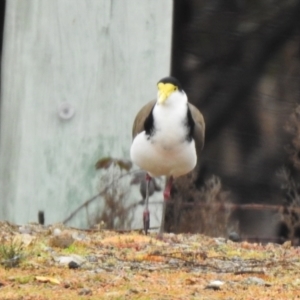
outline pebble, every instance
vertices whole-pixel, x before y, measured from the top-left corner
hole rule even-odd
[[[68,265],[72,262],[73,262],[79,265],[80,267],[85,261],[86,260],[82,257],[78,255],[73,255],[71,256],[64,256],[54,257],[54,260],[60,264],[63,265]]]
[[[220,237],[218,238],[216,238],[214,239],[217,245],[222,245],[226,243],[226,238]]]
[[[106,270],[102,268],[98,268],[90,270],[90,273],[95,273],[96,274],[106,272]]]
[[[74,240],[80,241],[89,240],[89,239],[86,234],[79,232],[80,233],[75,232],[71,234],[73,235],[72,236]]]
[[[68,265],[69,269],[76,269],[80,267],[79,264],[73,261],[71,261],[71,263],[70,261]]]
[[[249,277],[244,281],[248,284],[264,285],[266,284],[264,280],[258,277]]]
[[[31,234],[32,232],[31,228],[25,225],[26,226],[20,226],[19,229],[19,233],[24,234]]]
[[[210,282],[209,283],[205,288],[206,289],[208,289],[219,290],[222,285],[224,285],[225,282],[218,280],[214,280]]]
[[[173,258],[168,261],[169,264],[174,266],[175,265],[179,265],[179,263],[178,259],[173,259]]]
[[[92,293],[91,289],[87,288],[82,288],[78,293],[78,295],[91,295]]]
[[[61,229],[57,228],[54,228],[53,233],[54,236],[59,236],[61,233],[62,232]]]
[[[228,236],[229,240],[233,241],[234,242],[238,242],[240,241],[240,237],[238,233],[234,232],[230,232]]]

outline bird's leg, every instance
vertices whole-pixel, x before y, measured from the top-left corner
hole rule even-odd
[[[167,181],[164,192],[163,191],[164,199],[165,201],[169,199],[171,194],[171,190],[173,181],[173,177],[171,175],[167,180]]]
[[[150,227],[150,213],[148,208],[149,200],[149,186],[151,179],[151,177],[147,172],[146,177],[146,193],[145,204],[145,208],[143,213],[143,217],[144,229],[146,236]]]
[[[162,217],[161,221],[160,230],[158,236],[160,238],[162,238],[163,237],[164,227],[165,216],[167,200],[169,200],[171,194],[171,190],[173,182],[173,178],[171,175],[167,180],[167,181],[164,192],[163,191],[164,199],[163,204]]]

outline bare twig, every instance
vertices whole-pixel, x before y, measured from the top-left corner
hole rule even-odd
[[[82,209],[87,206],[99,197],[103,196],[107,192],[110,187],[114,185],[116,180],[118,181],[124,177],[134,173],[137,172],[136,170],[134,171],[128,172],[119,176],[110,183],[108,185],[107,184],[103,190],[94,196],[87,200],[83,203],[70,214],[62,223],[65,224],[69,221]]]

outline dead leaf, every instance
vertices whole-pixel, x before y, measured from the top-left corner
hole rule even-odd
[[[119,159],[114,162],[119,166],[120,169],[125,169],[123,170],[129,171],[131,169],[132,165],[133,164],[129,161],[127,160],[123,160]]]
[[[197,283],[197,280],[193,278],[187,278],[185,281],[186,284],[189,285],[193,285]]]
[[[164,257],[153,255],[145,255],[144,258],[145,261],[158,262],[162,262],[166,259]]]
[[[111,165],[111,164],[115,162],[116,161],[112,158],[110,157],[106,157],[101,159],[96,163],[96,166],[95,164],[96,169],[108,169]]]
[[[46,283],[48,282],[54,284],[60,284],[60,281],[57,279],[52,277],[42,276],[36,276],[35,279],[40,282]]]

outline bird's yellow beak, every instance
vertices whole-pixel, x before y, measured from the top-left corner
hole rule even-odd
[[[170,95],[171,94],[178,88],[173,85],[174,84],[168,83],[163,84],[165,83],[160,82],[157,86],[158,88],[158,98],[157,103],[160,104],[164,104],[166,100]]]

